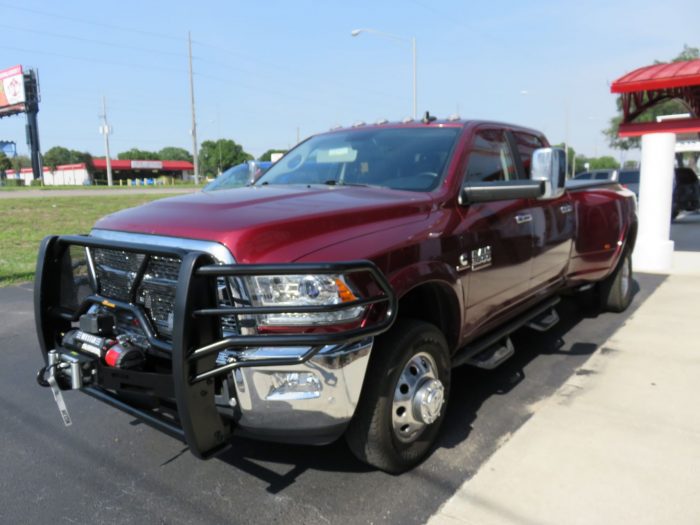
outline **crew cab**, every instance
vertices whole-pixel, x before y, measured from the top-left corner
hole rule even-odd
[[[338,129],[309,138],[290,151],[250,187],[163,199],[98,220],[89,235],[49,236],[41,244],[36,273],[35,316],[44,365],[37,374],[39,384],[51,387],[65,421],[71,423],[62,392],[77,389],[186,442],[194,455],[206,459],[229,447],[234,434],[294,443],[325,444],[344,436],[354,454],[363,462],[396,474],[421,462],[436,441],[449,396],[451,371],[455,366],[497,367],[516,351],[509,336],[520,328],[547,330],[557,322],[556,305],[561,295],[593,286],[604,309],[622,312],[632,300],[632,253],[637,227],[634,195],[614,181],[576,181],[566,188],[564,151],[550,147],[542,132],[515,125],[475,120],[437,120],[427,114],[423,120]]]

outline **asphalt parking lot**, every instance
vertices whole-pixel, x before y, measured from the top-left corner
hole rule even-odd
[[[301,522],[308,523],[423,523],[513,433],[531,416],[531,407],[557,390],[595,352],[605,351],[600,347],[663,280],[663,276],[638,274],[633,306],[624,314],[598,314],[584,301],[564,300],[559,307],[561,322],[546,334],[523,331],[517,335],[515,356],[500,368],[490,372],[467,369],[456,370],[445,426],[437,449],[421,467],[399,477],[371,470],[355,460],[342,441],[326,447],[302,447],[236,440],[233,449],[215,460],[199,462],[179,443],[90,398],[71,391],[65,397],[74,420],[72,427],[64,428],[49,391],[38,387],[33,377],[41,362],[34,333],[31,284],[0,289],[0,467],[0,521],[10,523],[247,523]],[[672,226],[678,249],[700,251],[697,214]]]

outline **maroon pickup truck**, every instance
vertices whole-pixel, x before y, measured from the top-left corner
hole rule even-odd
[[[294,443],[323,444],[344,436],[353,452],[363,461],[389,472],[401,472],[421,462],[436,440],[449,394],[451,369],[459,365],[494,368],[514,353],[510,335],[521,327],[545,331],[558,321],[555,306],[561,294],[594,287],[603,309],[622,312],[631,302],[631,255],[637,228],[635,196],[614,182],[566,182],[563,151],[550,147],[542,133],[522,127],[485,121],[436,120],[428,116],[422,121],[338,129],[311,137],[291,150],[251,187],[165,199],[104,217],[87,236],[48,236],[41,245],[36,276],[35,315],[44,364],[36,378],[41,385],[51,387],[66,425],[71,423],[61,391],[75,388],[186,442],[196,456],[207,459],[231,445],[233,434]]]

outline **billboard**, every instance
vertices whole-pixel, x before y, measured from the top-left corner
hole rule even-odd
[[[6,116],[25,111],[25,103],[26,101],[24,79],[22,66],[18,65],[4,70],[0,70],[0,116]]]
[[[11,158],[17,156],[16,147],[16,143],[13,141],[0,141],[0,152],[4,152],[6,156]]]

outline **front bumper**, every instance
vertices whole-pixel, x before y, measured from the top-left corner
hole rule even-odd
[[[165,361],[167,370],[115,370],[96,358],[91,373],[82,386],[83,391],[168,433],[182,438],[198,458],[210,457],[228,447],[234,431],[269,439],[297,442],[324,443],[335,439],[348,423],[357,404],[374,336],[388,329],[396,317],[396,297],[381,272],[369,261],[336,263],[249,265],[221,264],[210,254],[173,247],[114,241],[84,236],[51,236],[42,241],[37,267],[35,293],[35,315],[40,344],[46,363],[49,350],[66,351],[60,347],[62,335],[75,327],[81,315],[95,303],[130,312],[138,319],[161,362]],[[83,296],[71,306],[66,306],[66,251],[72,246],[118,250],[158,257],[178,257],[181,261],[175,296],[172,342],[160,340],[141,308],[132,302],[119,302],[100,295],[100,287],[90,278],[93,293]],[[311,274],[359,274],[369,282],[372,292],[351,303],[326,306],[253,307],[249,305],[220,306],[217,301],[217,279],[248,275]],[[258,334],[224,336],[219,319],[226,316],[280,313],[321,312],[360,306],[366,307],[368,314],[360,325],[327,332]],[[151,409],[131,401],[136,398],[156,401]]]
[[[286,367],[252,367],[240,369],[231,375],[231,383],[235,389],[235,397],[240,416],[237,425],[237,433],[256,438],[290,443],[321,444],[332,442],[342,434],[353,415],[358,402],[373,343],[372,337],[351,344],[326,346],[305,363]],[[304,348],[259,348],[251,352],[257,359],[281,353],[296,355],[305,352]]]

